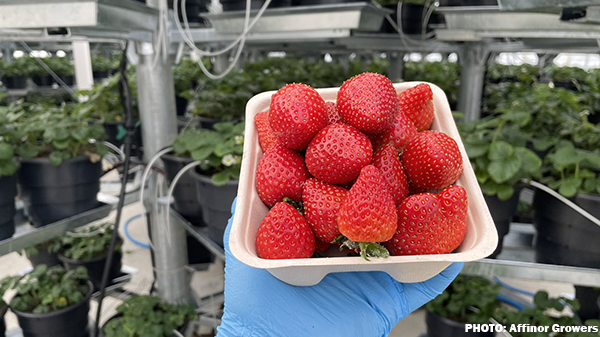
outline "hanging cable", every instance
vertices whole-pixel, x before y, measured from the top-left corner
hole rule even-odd
[[[150,171],[152,168],[155,162],[163,155],[172,151],[174,147],[167,147],[160,151],[152,157],[148,164],[147,164],[142,176],[142,180],[140,190],[140,201],[145,212],[144,201],[144,193],[146,181],[148,178]]]
[[[167,198],[167,212],[165,212],[166,216],[166,228],[170,229],[170,211],[171,209],[170,204],[173,192],[176,185],[180,178],[189,170],[201,164],[199,161],[195,161],[183,167],[175,176],[172,181],[168,191]],[[171,245],[171,238],[169,235],[168,240],[169,245]]]
[[[122,180],[113,234],[110,243],[108,251],[114,251],[117,242],[118,234],[118,229],[122,214],[122,210],[124,206],[127,181],[131,157],[131,147],[135,124],[133,117],[133,106],[131,90],[126,76],[127,64],[126,48],[123,49],[119,68],[120,75],[119,84],[119,93],[125,116],[125,123],[126,135],[124,141],[124,149],[125,155],[124,168],[124,172]],[[100,294],[98,300],[98,306],[94,328],[94,337],[99,337],[99,324],[101,317],[103,300],[105,296],[110,270],[113,260],[113,254],[108,254],[105,264],[100,289]]]

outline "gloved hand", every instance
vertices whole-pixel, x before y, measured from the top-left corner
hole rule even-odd
[[[221,324],[218,328],[217,337],[374,337],[387,336],[395,325],[410,313],[437,296],[453,281],[462,268],[463,263],[454,263],[435,277],[420,283],[400,283],[384,272],[348,272],[327,274],[318,285],[301,287],[289,285],[277,279],[267,271],[250,267],[238,261],[229,251],[229,237],[232,219],[230,219],[224,237],[226,255],[225,270],[225,306]],[[235,200],[232,207],[232,214],[235,207]]]

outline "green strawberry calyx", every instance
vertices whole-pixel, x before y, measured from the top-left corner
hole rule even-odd
[[[348,239],[343,235],[339,235],[332,243],[336,244],[340,243],[340,250],[346,249],[353,250],[360,250],[360,256],[364,258],[365,260],[370,261],[368,257],[387,258],[391,255],[388,250],[380,244],[375,242],[356,242]]]
[[[288,197],[285,197],[283,200],[284,202],[289,204],[293,207],[302,215],[304,215],[304,211],[303,204],[304,203],[296,201]]]

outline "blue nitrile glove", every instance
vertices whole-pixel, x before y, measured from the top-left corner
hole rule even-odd
[[[229,237],[232,219],[230,219],[226,230],[224,239],[226,254],[225,277],[225,304],[222,322],[218,329],[217,337],[374,337],[387,336],[395,325],[410,313],[437,296],[453,281],[462,268],[463,263],[454,263],[432,279],[419,283],[400,283],[384,272],[348,272],[327,274],[319,284],[312,286],[291,286],[277,279],[267,271],[250,267],[238,261],[229,251]],[[234,200],[232,211],[236,208]]]

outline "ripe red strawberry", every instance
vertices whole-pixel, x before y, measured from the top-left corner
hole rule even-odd
[[[285,198],[288,197],[296,201],[301,201],[304,182],[310,177],[310,175],[304,163],[304,157],[298,153],[285,147],[278,143],[273,145],[262,157],[257,165],[256,178],[256,186],[260,199],[269,207],[271,207]]]
[[[259,143],[264,154],[265,154],[273,143],[279,142],[275,136],[272,131],[268,121],[268,116],[269,112],[268,110],[259,113],[255,115],[255,125],[256,125]]]
[[[438,194],[436,196],[440,202],[441,209],[440,210],[446,221],[443,249],[445,253],[449,253],[453,251],[461,244],[465,237],[467,228],[467,224],[468,198],[465,190],[462,186],[453,185],[443,190]]]
[[[336,107],[336,103],[335,102],[327,101],[329,102],[325,102],[325,107],[327,112],[328,118],[328,125],[331,124],[342,123],[341,118],[338,111]]]
[[[270,210],[260,223],[257,233],[256,240],[256,249],[258,257],[265,259],[279,259],[308,258],[312,256],[315,251],[315,237],[310,227],[304,218],[294,207],[287,203],[283,202],[279,202]]]
[[[434,117],[433,95],[430,85],[423,83],[408,89],[398,95],[400,108],[400,112],[405,114],[412,120],[418,131],[428,130],[431,125]]]
[[[321,96],[310,86],[303,84],[288,84],[273,94],[270,105],[269,119],[269,123],[274,134],[282,144],[289,148],[296,150],[302,150],[306,148],[312,139],[321,129],[327,125],[328,118],[325,108],[325,103]]]
[[[447,135],[441,132],[428,130],[419,133],[407,144],[401,157],[401,160],[411,184],[418,189],[434,191],[440,190],[455,182],[462,172],[463,167],[462,162],[462,157],[456,141]]]
[[[369,140],[365,135],[355,128],[351,126],[343,124],[333,124],[326,127],[317,134],[311,142],[308,147],[305,155],[307,168],[312,175],[318,179],[331,184],[343,184],[356,178],[359,174],[361,169],[370,163],[373,153],[371,144]]]
[[[350,240],[356,242],[369,242],[373,243],[387,241],[393,236],[397,228],[397,216],[395,206],[387,185],[378,169],[372,165],[368,165],[362,169],[358,178],[350,190],[339,211],[338,218],[338,224],[340,233]]]
[[[392,143],[385,145],[373,155],[373,165],[379,169],[388,186],[396,206],[400,204],[401,202],[408,194],[409,189],[408,182],[405,172],[396,149]]]
[[[389,250],[390,254],[395,256],[404,255],[442,254],[440,247],[440,240],[442,229],[444,225],[443,215],[440,210],[440,202],[433,193],[424,193],[407,197],[398,207],[398,228],[392,239],[383,243],[383,246]]]
[[[375,136],[370,138],[373,144],[374,150],[378,150],[381,146],[392,142],[398,151],[402,152],[405,146],[418,132],[414,124],[404,113],[400,112],[397,116],[396,120],[393,126],[380,135]]]
[[[340,207],[348,192],[345,188],[329,184],[310,177],[305,183],[302,197],[304,209],[304,214],[306,219],[310,225],[317,238],[325,242],[331,243],[334,239],[340,235],[337,223],[337,218]]]
[[[364,73],[353,77],[343,83],[338,92],[337,99],[337,108],[343,122],[353,126],[365,133],[370,134],[376,134],[381,133],[388,129],[393,123],[399,110],[399,103],[397,95],[391,81],[386,77],[382,75],[373,73]]]
[[[325,252],[330,248],[331,244],[330,242],[321,241],[321,240],[315,237],[315,253],[321,253]]]

